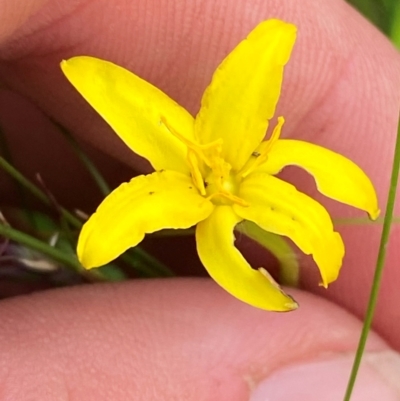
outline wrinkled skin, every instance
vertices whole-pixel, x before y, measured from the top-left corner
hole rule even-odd
[[[59,60],[76,55],[87,54],[111,60],[131,70],[162,89],[193,113],[197,111],[201,95],[219,61],[262,19],[276,17],[298,24],[299,33],[292,59],[287,68],[278,113],[285,116],[284,136],[308,140],[342,153],[356,162],[368,173],[377,188],[382,209],[386,200],[400,99],[400,56],[384,37],[344,2],[337,0],[305,0],[301,2],[273,0],[126,1],[86,0],[21,0],[13,2],[0,0],[0,121],[8,136],[17,165],[26,173],[41,171],[48,185],[66,205],[84,207],[90,212],[100,199],[96,189],[39,108],[64,125],[86,144],[114,186],[138,171],[148,171],[146,163],[131,154],[105,124],[75,92],[59,71]],[[255,382],[283,364],[308,358],[321,352],[354,350],[360,326],[347,312],[363,317],[378,249],[380,226],[337,226],[345,240],[347,252],[341,276],[327,291],[318,287],[315,267],[305,259],[302,280],[305,288],[318,296],[298,291],[294,293],[301,306],[300,311],[285,315],[261,312],[237,301],[207,279],[178,279],[56,290],[4,301],[0,306],[3,324],[0,333],[0,348],[6,364],[0,367],[0,400],[23,400],[28,391],[34,399],[125,400],[135,394],[135,400],[177,399],[194,400],[247,400],[248,385],[240,376],[247,375]],[[374,324],[375,330],[393,348],[400,350],[399,290],[399,255],[400,227],[395,225],[392,233],[387,263]],[[283,175],[314,195],[315,189],[306,174],[290,169]],[[2,204],[16,200],[13,186],[5,176],[0,175]],[[335,217],[360,216],[342,205],[322,200]],[[189,257],[182,255],[182,270],[189,274],[192,270]],[[369,347],[382,350],[388,346],[374,336]],[[139,387],[141,391],[140,399],[135,392]]]

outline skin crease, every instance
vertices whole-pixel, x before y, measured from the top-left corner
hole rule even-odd
[[[102,168],[115,184],[126,180],[130,174],[122,163],[144,172],[148,165],[134,156],[68,84],[58,68],[59,60],[75,55],[88,54],[111,60],[126,67],[159,87],[193,113],[197,111],[201,95],[218,63],[260,20],[276,17],[295,23],[299,30],[298,40],[286,73],[277,115],[285,115],[284,136],[312,141],[344,154],[359,164],[369,175],[377,187],[382,210],[385,204],[399,107],[400,57],[383,36],[343,1],[233,1],[229,0],[181,2],[177,1],[48,1],[45,5],[33,0],[16,2],[13,9],[0,18],[8,21],[7,29],[0,36],[0,120],[23,171],[46,171],[46,182],[66,204],[75,204],[70,194],[84,194],[84,204],[94,206],[100,199],[89,179],[64,149],[54,130],[38,111],[39,107],[73,132],[81,140],[98,148],[94,153]],[[231,298],[213,283],[198,279],[178,280],[137,282],[116,286],[96,286],[56,291],[4,301],[0,313],[6,318],[0,346],[7,359],[2,366],[0,400],[19,400],[26,391],[32,392],[45,377],[54,377],[34,399],[125,399],[140,387],[144,400],[157,399],[161,392],[165,399],[246,400],[250,382],[255,382],[283,364],[328,352],[353,350],[360,327],[347,313],[317,297],[291,291],[302,306],[298,312],[283,315],[257,311]],[[347,252],[341,276],[327,291],[317,287],[316,269],[306,257],[303,261],[302,281],[305,288],[331,300],[360,317],[364,313],[377,252],[380,228],[376,226],[337,226],[345,241]],[[398,226],[393,229],[374,329],[396,349],[400,349],[399,293],[397,289],[400,230]],[[316,190],[307,176],[289,168],[283,175],[314,196]],[[335,217],[361,216],[358,212],[324,199],[324,203]],[[3,201],[13,200],[11,183],[3,177],[0,182]],[[373,340],[371,348],[383,348],[382,342]],[[26,10],[40,10],[27,20]],[[82,362],[83,381],[75,369]],[[222,348],[228,335],[232,345]],[[45,148],[48,139],[51,143],[52,153]],[[7,2],[0,0],[0,11]],[[215,372],[209,369],[217,364]]]

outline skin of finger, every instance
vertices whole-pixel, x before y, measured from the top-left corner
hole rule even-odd
[[[294,295],[303,307],[298,312],[282,314],[270,313],[252,308],[234,299],[209,279],[170,279],[127,283],[120,285],[98,285],[57,290],[7,300],[1,304],[2,328],[0,335],[2,362],[0,366],[1,390],[0,399],[17,401],[28,399],[52,400],[70,399],[101,400],[137,400],[180,399],[202,401],[247,400],[251,389],[263,378],[283,365],[354,350],[360,327],[358,321],[336,306],[314,296],[296,291]],[[372,334],[369,346],[372,350],[386,349],[384,343]]]
[[[282,96],[277,113],[286,116],[284,136],[300,138],[324,145],[353,159],[370,175],[378,190],[381,206],[385,205],[399,102],[399,56],[384,37],[343,1],[308,0],[303,2],[259,1],[233,2],[229,0],[184,2],[166,1],[107,2],[102,0],[84,1],[72,2],[50,2],[33,18],[2,46],[0,72],[5,85],[29,98],[81,137],[118,158],[144,171],[146,166],[132,155],[65,81],[58,68],[58,60],[79,54],[88,54],[108,59],[126,67],[159,87],[195,114],[198,108],[200,97],[218,63],[260,20],[275,17],[294,22],[299,28],[298,40],[291,61],[286,70]],[[378,246],[380,227],[373,226],[337,227],[345,237],[347,249],[342,278],[324,294],[360,316],[364,314]],[[396,347],[400,349],[399,323],[393,322],[400,299],[400,293],[393,289],[400,276],[397,268],[399,231],[396,227],[392,234],[387,270],[385,274],[376,322],[376,329]],[[315,195],[316,191],[308,177],[289,169],[285,175],[306,192]],[[307,260],[304,264],[303,280],[307,288],[317,291],[316,268]],[[346,217],[358,215],[330,201],[322,200],[335,217]]]
[[[17,0],[15,1],[0,1],[0,12],[2,24],[0,26],[0,42],[5,40],[17,29],[36,12],[42,7],[46,0]]]

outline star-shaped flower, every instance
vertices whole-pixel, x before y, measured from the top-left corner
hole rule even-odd
[[[371,182],[361,169],[348,159],[327,149],[303,141],[279,138],[284,119],[280,116],[269,140],[264,140],[269,121],[273,117],[280,94],[284,67],[288,61],[296,38],[296,26],[277,20],[268,20],[259,24],[220,64],[203,96],[200,110],[195,118],[160,90],[132,73],[112,63],[87,56],[77,57],[62,62],[62,70],[72,84],[135,153],[148,159],[156,172],[138,176],[114,190],[101,204],[81,230],[77,251],[79,260],[88,269],[106,264],[142,241],[145,235],[163,229],[184,229],[196,225],[196,240],[199,257],[213,279],[232,295],[249,304],[266,310],[285,311],[295,309],[297,305],[290,296],[286,295],[263,268],[253,270],[234,245],[234,227],[243,220],[254,222],[264,230],[290,238],[306,254],[312,256],[321,272],[322,284],[326,286],[337,278],[344,253],[344,246],[340,235],[334,231],[331,218],[323,206],[291,185],[274,176],[286,165],[297,165],[314,176],[319,191],[329,197],[368,212],[372,219],[379,215],[376,193]]]

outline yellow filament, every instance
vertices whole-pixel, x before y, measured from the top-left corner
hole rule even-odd
[[[190,168],[192,179],[194,184],[202,195],[205,196],[206,192],[202,174],[200,170],[198,160],[195,153],[192,149],[188,149],[187,158],[188,163]]]
[[[161,116],[161,121],[167,128],[171,133],[173,135],[186,145],[190,149],[196,154],[198,158],[204,162],[208,167],[212,168],[212,159],[218,156],[221,152],[222,146],[222,142],[223,142],[221,138],[209,143],[204,145],[193,142],[186,138],[176,131],[170,126],[169,126],[167,122],[163,116]],[[206,153],[209,153],[209,156],[207,157]]]
[[[269,151],[275,142],[280,138],[281,132],[282,127],[285,121],[283,116],[279,116],[277,120],[277,123],[270,138],[267,142],[266,149],[265,147],[264,152],[269,152]]]
[[[257,168],[261,164],[267,160],[269,151],[277,140],[279,139],[281,132],[282,127],[285,121],[283,117],[280,116],[274,129],[270,139],[261,143],[257,149],[252,155],[241,171],[237,174],[243,178],[247,176]]]

